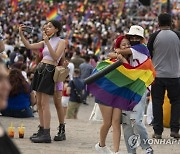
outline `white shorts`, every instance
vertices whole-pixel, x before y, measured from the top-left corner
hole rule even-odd
[[[62,106],[64,107],[68,107],[69,98],[71,97],[68,96],[62,96]]]

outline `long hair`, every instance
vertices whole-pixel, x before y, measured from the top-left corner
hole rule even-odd
[[[29,85],[28,84],[21,72],[20,70],[16,69],[12,69],[9,74],[9,79],[11,86],[10,96],[14,96],[21,93],[29,93],[30,91]]]

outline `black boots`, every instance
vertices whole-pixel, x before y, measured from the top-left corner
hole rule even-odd
[[[60,124],[58,130],[59,128],[59,130],[56,136],[54,137],[54,141],[61,141],[66,140],[65,129],[65,124]]]
[[[43,133],[43,129],[44,131],[43,126],[42,128],[39,124],[38,128],[39,126],[38,132],[33,134],[34,135],[30,136],[30,141],[33,137],[34,138],[41,136]]]
[[[39,136],[32,138],[31,141],[35,143],[51,143],[50,129],[44,129],[43,132],[43,134]]]
[[[51,143],[50,129],[42,129],[44,128],[39,126],[39,128],[38,132],[33,134],[30,138],[31,141],[35,143]],[[59,130],[57,134],[54,138],[54,141],[61,141],[66,140],[65,129],[65,124],[60,124],[58,128],[58,130]]]

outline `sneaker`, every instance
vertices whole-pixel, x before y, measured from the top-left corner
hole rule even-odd
[[[175,132],[171,132],[170,136],[176,138],[174,139],[179,139],[180,138],[180,134]]]
[[[158,139],[162,139],[162,135],[157,134],[153,134],[152,137],[153,138]]]
[[[107,146],[101,147],[100,146],[98,142],[95,146],[96,151],[102,154],[113,154],[113,153]]]
[[[146,154],[153,154],[153,149],[150,147],[146,149]]]

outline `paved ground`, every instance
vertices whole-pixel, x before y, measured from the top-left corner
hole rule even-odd
[[[5,126],[6,130],[12,121],[16,128],[23,123],[26,127],[25,134],[25,139],[18,139],[17,129],[15,133],[15,137],[13,140],[17,145],[22,153],[23,154],[31,154],[35,153],[40,154],[96,154],[94,146],[98,141],[99,134],[99,130],[101,123],[99,122],[93,122],[88,120],[94,104],[92,98],[88,99],[89,106],[83,105],[81,107],[78,116],[78,120],[74,120],[66,119],[66,133],[67,139],[66,141],[56,142],[53,141],[51,144],[37,144],[33,143],[29,140],[29,136],[33,133],[37,131],[38,121],[37,115],[36,113],[35,118],[25,119],[10,118],[0,117],[0,121]],[[160,145],[154,144],[152,146],[156,154],[180,154],[180,140],[178,145],[178,143],[171,144],[171,142],[164,144]],[[53,138],[57,132],[58,121],[55,109],[53,103],[51,103],[51,111],[52,115],[51,126],[51,134]],[[112,148],[112,128],[108,134],[107,141],[107,145]],[[120,148],[123,154],[127,154],[126,149],[123,138],[122,136]],[[165,129],[163,136],[165,138],[169,138],[169,129]],[[145,151],[141,150],[142,149],[138,147],[137,154],[145,154]],[[147,126],[149,137],[152,133],[152,128],[149,126]]]

